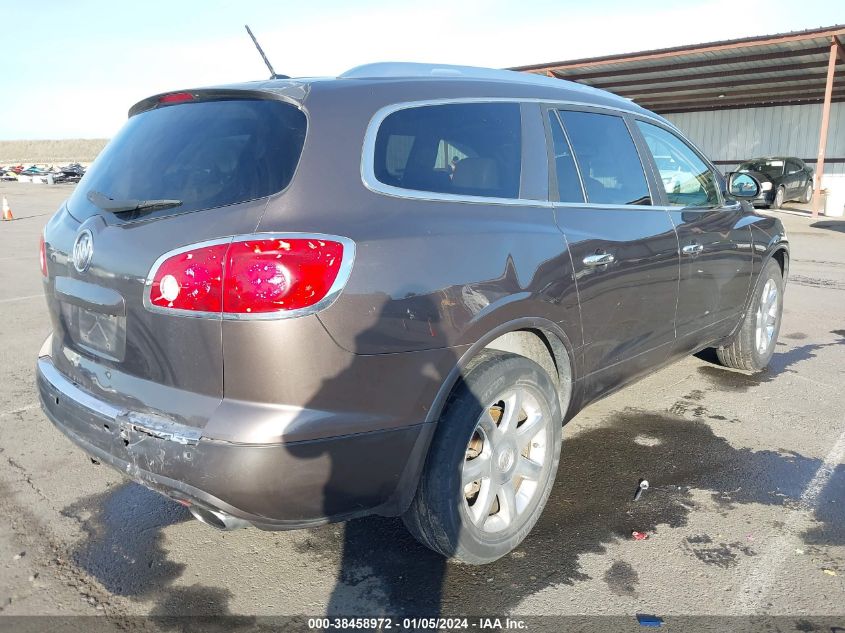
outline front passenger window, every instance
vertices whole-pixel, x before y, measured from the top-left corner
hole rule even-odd
[[[656,164],[670,206],[691,207],[717,207],[720,203],[716,180],[712,171],[698,155],[685,143],[673,134],[662,128],[642,121],[636,121],[643,135]]]
[[[561,110],[560,115],[569,138],[587,195],[588,203],[623,205],[652,205],[651,197],[641,162],[632,138],[623,119],[619,116],[586,112]]]

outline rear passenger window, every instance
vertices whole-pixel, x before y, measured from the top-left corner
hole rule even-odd
[[[646,178],[636,148],[623,119],[619,116],[573,111],[560,111],[586,190],[588,202],[601,204],[640,205],[652,205]]]
[[[653,156],[670,206],[689,207],[714,207],[720,204],[716,180],[712,171],[700,157],[685,143],[675,135],[664,129],[648,123],[636,121]]]
[[[374,172],[376,179],[385,184],[406,189],[449,194],[509,198],[518,198],[521,172],[521,129],[520,106],[515,103],[472,103],[413,107],[400,110],[388,115],[380,126],[375,143]]]
[[[556,176],[558,195],[558,202],[584,202],[584,196],[580,181],[570,147],[562,129],[558,118],[554,111],[549,111],[549,120],[553,144],[554,172]]]

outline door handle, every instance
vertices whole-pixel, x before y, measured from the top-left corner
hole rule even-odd
[[[583,262],[584,265],[590,267],[595,267],[609,264],[614,262],[615,258],[612,254],[606,253],[597,253],[595,254],[584,257]]]
[[[686,245],[682,247],[682,252],[687,255],[696,255],[702,252],[704,249],[703,245],[694,243],[692,244]]]

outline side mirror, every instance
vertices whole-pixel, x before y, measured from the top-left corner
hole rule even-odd
[[[740,199],[752,199],[757,197],[761,190],[761,185],[754,177],[747,173],[741,172],[733,172],[728,175],[728,191],[732,197]]]

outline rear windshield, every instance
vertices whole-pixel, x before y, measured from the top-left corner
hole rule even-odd
[[[448,194],[511,198],[519,197],[521,165],[521,122],[519,105],[515,103],[472,103],[423,106],[403,109],[391,114],[383,121],[376,138],[374,171],[377,179],[385,184],[407,189]]]
[[[749,161],[739,166],[738,171],[752,171],[764,174],[769,177],[778,177],[783,175],[784,171],[784,160],[759,160],[757,161]]]
[[[83,178],[68,202],[68,210],[75,215],[89,216],[99,210],[86,198],[88,191],[95,190],[113,199],[161,200],[174,199],[183,201],[174,211],[179,212],[222,206],[263,197],[284,189],[291,180],[302,150],[306,129],[306,116],[293,105],[274,100],[230,100],[188,103],[157,108],[131,117],[100,155]]]

